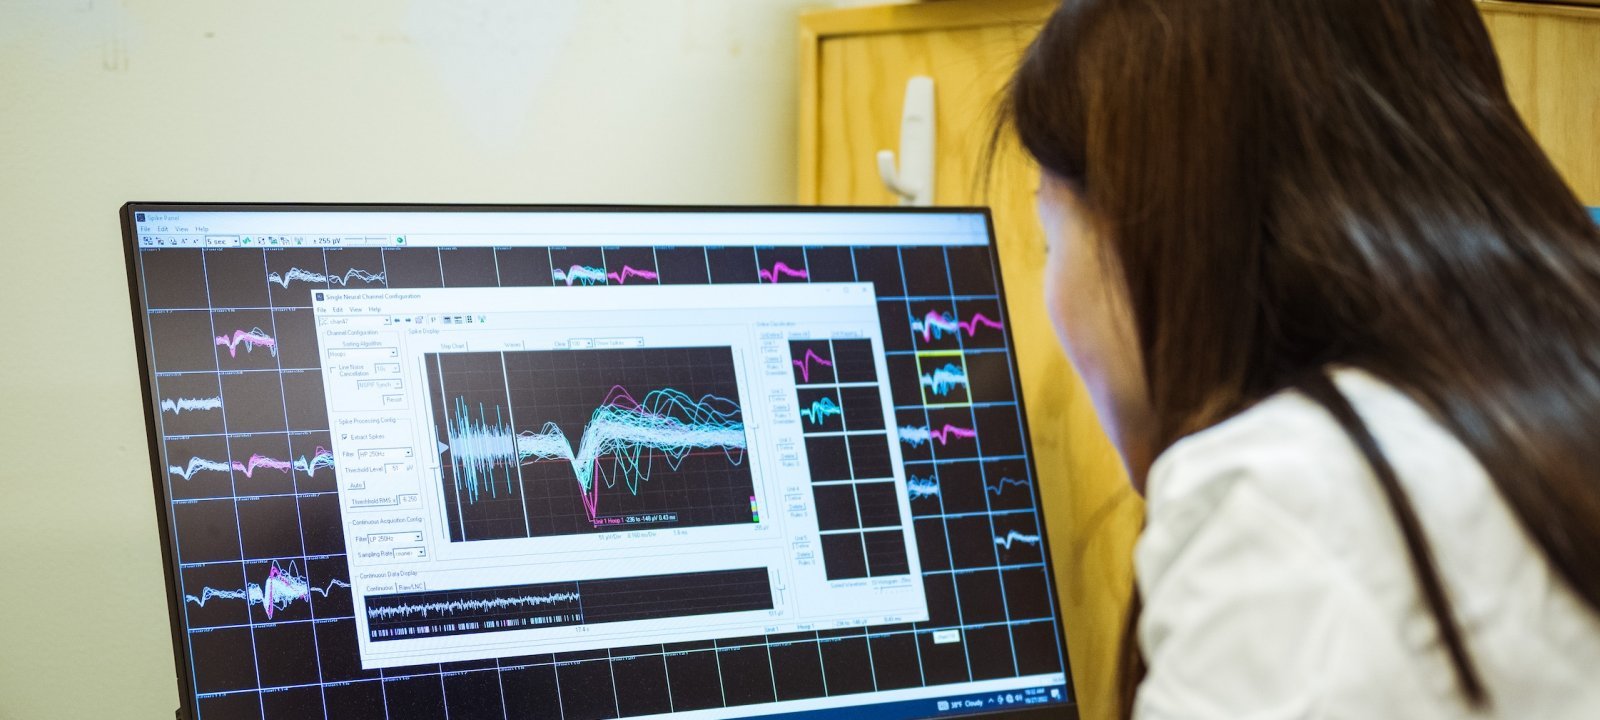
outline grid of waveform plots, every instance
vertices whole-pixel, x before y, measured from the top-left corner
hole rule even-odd
[[[743,457],[748,446],[731,351],[728,347],[529,351],[429,354],[426,359],[443,483],[442,493],[452,541],[466,541],[548,536],[633,529],[678,528],[755,522],[758,518],[752,477]]]
[[[892,461],[872,343],[869,339],[793,340],[789,345],[818,525],[825,573],[829,581],[908,574],[909,570],[898,492],[894,484]]]
[[[164,468],[190,664],[201,718],[594,718],[746,705],[1064,671],[1031,483],[994,272],[988,247],[681,247],[653,248],[533,248],[149,249],[138,256]],[[364,670],[360,666],[337,496],[310,299],[313,289],[810,282],[873,282],[878,297],[895,417],[885,419],[887,441],[901,443],[931,618],[922,623],[565,653],[509,656],[496,660]],[[853,382],[817,377],[836,394],[810,394],[803,404],[823,426],[850,432]]]

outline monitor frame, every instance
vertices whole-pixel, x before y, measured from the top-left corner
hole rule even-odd
[[[992,213],[987,206],[908,207],[904,206],[766,205],[529,204],[377,203],[260,203],[127,201],[119,210],[133,327],[156,508],[180,705],[174,713],[178,720],[196,717],[197,693],[190,683],[191,661],[185,649],[182,599],[179,584],[173,522],[161,458],[159,405],[150,358],[151,349],[145,327],[148,311],[143,302],[135,212],[251,212],[488,213],[691,213],[824,214],[982,215],[988,239],[1001,312],[1009,327],[1011,318]],[[1051,607],[1060,644],[1069,701],[1035,708],[1014,708],[937,716],[953,718],[973,717],[1000,720],[1077,720],[1079,703],[1053,562],[1045,562],[1045,572],[1054,595]],[[1023,392],[1016,399],[1020,417],[1023,447],[1029,458],[1035,496],[1042,501],[1043,489],[1037,481],[1037,461]],[[1038,528],[1042,546],[1049,548],[1049,531],[1041,501]],[[1007,353],[1011,371],[1020,390],[1022,381],[1014,348]]]

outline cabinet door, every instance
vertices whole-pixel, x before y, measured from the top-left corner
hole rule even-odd
[[[895,200],[878,179],[874,158],[877,149],[897,149],[899,119],[907,78],[929,74],[935,81],[938,204],[993,206],[1004,283],[1056,575],[1081,713],[1084,718],[1111,718],[1114,668],[1131,577],[1131,548],[1142,514],[1142,501],[1131,491],[1120,463],[1097,422],[1085,389],[1063,356],[1045,311],[1042,292],[1043,238],[1032,206],[1038,171],[1012,147],[995,164],[988,189],[984,188],[982,160],[998,94],[1036,25],[1018,23],[822,37],[816,52],[815,187],[802,189],[802,196],[826,204],[893,204]]]
[[[1499,55],[1508,90],[1523,119],[1579,198],[1591,206],[1600,207],[1600,9],[1499,2],[1479,3]]]

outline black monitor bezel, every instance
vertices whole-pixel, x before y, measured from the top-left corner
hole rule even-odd
[[[178,718],[195,718],[198,696],[190,681],[192,660],[185,647],[182,600],[180,596],[170,504],[161,463],[161,433],[158,418],[159,401],[153,379],[141,275],[137,258],[139,250],[135,212],[444,212],[559,213],[566,212],[629,213],[884,214],[979,215],[983,218],[994,263],[993,270],[1003,319],[1009,328],[1011,320],[992,213],[987,206],[898,207],[894,206],[764,205],[526,204],[375,203],[262,203],[129,201],[120,210],[132,316],[157,514],[180,703]],[[1074,720],[1078,717],[1077,687],[1073,679],[1059,589],[1052,562],[1044,564],[1052,593],[1052,608],[1063,661],[1069,701],[1032,708],[1009,708],[966,714],[939,715],[940,718],[973,717],[1001,720],[1041,720],[1047,717]],[[1014,346],[1007,354],[1018,389],[1017,397],[1023,440],[1035,498],[1041,509],[1038,529],[1044,547],[1049,548],[1048,524],[1044,519],[1041,489],[1016,354]]]

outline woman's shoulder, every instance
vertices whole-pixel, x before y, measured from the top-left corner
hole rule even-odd
[[[1334,513],[1357,511],[1383,500],[1366,459],[1338,422],[1318,403],[1297,391],[1281,391],[1226,421],[1182,440],[1163,453],[1152,468],[1146,495],[1153,513],[1170,502],[1201,502],[1218,500],[1242,482],[1293,514],[1309,521]],[[1486,473],[1469,451],[1422,407],[1402,391],[1364,371],[1346,368],[1333,373],[1336,384],[1365,422],[1416,504],[1449,515],[1465,504],[1482,503],[1493,490]]]

